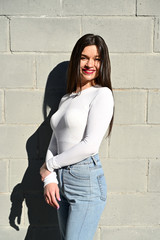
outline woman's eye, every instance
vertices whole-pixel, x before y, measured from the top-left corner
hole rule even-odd
[[[87,59],[85,57],[81,57],[81,60]]]
[[[94,60],[99,61],[100,61],[100,58],[97,58]]]

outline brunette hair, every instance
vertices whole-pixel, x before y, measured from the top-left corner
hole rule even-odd
[[[83,50],[86,46],[95,45],[97,47],[100,58],[100,68],[98,77],[95,79],[95,83],[103,87],[107,87],[112,91],[111,79],[110,74],[111,76],[111,67],[109,55],[108,48],[104,40],[101,36],[92,34],[86,34],[79,39],[75,45],[72,52],[68,68],[67,85],[67,93],[71,93],[76,90],[77,86],[80,86],[80,90],[82,87],[80,73],[80,64],[81,54]],[[108,136],[110,135],[113,123],[113,116],[110,124],[108,133],[107,137]]]

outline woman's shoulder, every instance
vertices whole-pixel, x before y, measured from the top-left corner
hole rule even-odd
[[[60,107],[61,106],[63,102],[66,102],[64,101],[68,98],[68,94],[64,94],[66,95],[63,95],[60,101],[59,106]]]
[[[114,105],[114,100],[112,91],[107,87],[103,87],[99,86],[101,87],[97,87],[95,91],[96,91],[94,95],[94,97],[91,103],[91,105],[94,104],[100,104],[100,106],[103,102],[103,106],[105,104],[111,103],[109,104]]]
[[[68,98],[69,94],[67,92],[66,94],[62,96],[61,100],[66,100],[64,99]]]
[[[105,95],[103,96],[107,95],[111,95],[112,96],[113,95],[112,92],[108,87],[96,86],[96,95]]]

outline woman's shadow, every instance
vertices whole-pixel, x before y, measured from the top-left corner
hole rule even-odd
[[[56,210],[45,202],[43,194],[43,184],[41,180],[39,172],[40,168],[44,162],[46,153],[48,147],[52,132],[50,125],[50,118],[57,109],[61,98],[66,92],[66,74],[68,65],[68,61],[59,64],[52,70],[48,77],[45,92],[43,105],[43,109],[44,121],[32,136],[27,140],[26,147],[28,158],[29,163],[21,183],[20,183],[15,186],[11,195],[11,200],[12,204],[10,213],[9,218],[10,225],[17,230],[19,230],[17,223],[20,224],[23,204],[24,200],[28,209],[28,215],[29,225],[25,239],[26,240],[41,240],[60,239],[57,216]],[[51,109],[47,117],[47,110],[48,106]]]

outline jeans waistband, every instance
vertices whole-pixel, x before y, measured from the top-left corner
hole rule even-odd
[[[73,166],[78,165],[83,165],[93,163],[94,163],[96,166],[98,162],[100,162],[99,156],[98,152],[97,154],[90,156],[83,160],[77,163],[63,167],[61,168],[66,169],[67,169]]]

